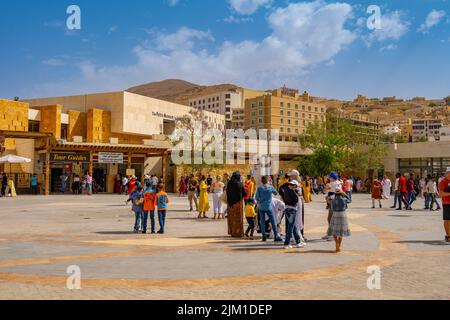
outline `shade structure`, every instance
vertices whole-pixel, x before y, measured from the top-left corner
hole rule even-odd
[[[11,173],[11,164],[28,163],[32,162],[31,161],[31,159],[18,156],[10,154],[0,158],[0,163],[8,163],[10,164],[9,169],[9,173]]]
[[[30,163],[31,161],[31,159],[26,158],[14,155],[7,155],[5,156],[0,158],[0,163],[8,163],[12,164],[23,163]]]

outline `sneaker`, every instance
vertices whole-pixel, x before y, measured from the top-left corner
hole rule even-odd
[[[164,231],[159,230],[157,233],[160,234],[164,234]]]
[[[382,205],[380,203],[379,207],[382,208]]]
[[[268,240],[266,238],[262,238],[262,242],[266,242]]]
[[[279,236],[273,241],[276,242],[280,242],[285,241],[280,237]]]
[[[305,244],[304,243],[300,243],[296,245],[296,248],[301,248],[305,247]]]
[[[328,240],[330,238],[327,236],[328,235],[324,236],[320,239],[324,240]]]
[[[392,209],[393,209],[397,208],[394,206],[389,207]]]
[[[290,245],[286,245],[288,246],[284,246],[284,249],[289,250],[287,249],[291,249],[294,248]]]

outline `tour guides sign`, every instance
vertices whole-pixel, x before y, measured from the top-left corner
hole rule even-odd
[[[85,163],[89,163],[90,161],[90,157],[89,153],[62,153],[56,152],[50,154],[50,162],[55,163],[79,163],[77,162]]]

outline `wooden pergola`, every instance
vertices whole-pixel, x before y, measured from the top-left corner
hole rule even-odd
[[[50,178],[51,164],[50,157],[52,152],[82,153],[89,153],[89,171],[92,176],[93,170],[93,157],[95,153],[101,152],[122,153],[128,157],[128,168],[131,169],[132,158],[133,154],[145,155],[147,157],[162,157],[162,174],[165,179],[166,173],[165,162],[171,146],[168,141],[153,141],[148,145],[119,144],[99,143],[82,143],[68,142],[61,140],[56,140],[52,134],[28,132],[6,131],[0,130],[0,138],[4,140],[5,138],[22,139],[27,139],[42,140],[41,144],[35,148],[36,152],[46,155],[45,185],[46,195],[50,194]]]

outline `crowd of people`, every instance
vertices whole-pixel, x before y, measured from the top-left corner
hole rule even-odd
[[[348,225],[346,211],[352,200],[352,193],[370,193],[373,208],[383,208],[382,200],[389,200],[394,194],[394,205],[390,207],[401,211],[403,203],[405,210],[412,210],[413,203],[419,198],[424,198],[424,209],[432,211],[444,209],[446,241],[449,241],[449,212],[450,172],[439,178],[429,175],[419,179],[413,174],[398,175],[396,180],[393,184],[387,175],[364,180],[350,176],[345,177],[334,172],[324,177],[301,177],[296,169],[285,175],[263,177],[258,183],[251,174],[244,178],[238,171],[230,175],[217,176],[214,180],[210,175],[197,177],[193,174],[180,179],[178,192],[180,196],[187,196],[190,210],[197,210],[199,219],[208,218],[206,214],[210,208],[208,193],[212,194],[214,219],[227,219],[229,236],[254,239],[255,232],[261,233],[262,242],[272,237],[276,243],[284,241],[285,248],[291,248],[290,238],[294,237],[295,245],[300,248],[306,245],[304,222],[305,204],[312,201],[312,195],[324,195],[327,204],[328,216],[328,232],[322,239],[330,241],[335,240],[337,253],[341,250],[342,239],[351,235]],[[244,231],[243,216],[247,222],[248,227]],[[281,226],[283,218],[285,222],[284,234]],[[438,203],[441,197],[443,204]]]

